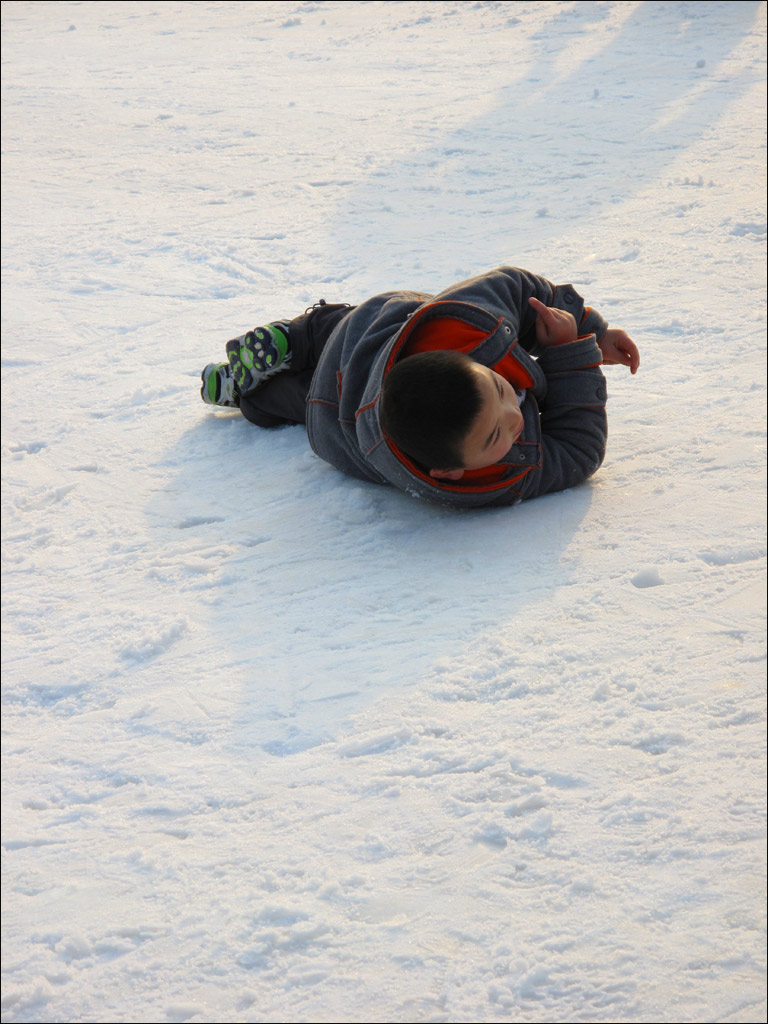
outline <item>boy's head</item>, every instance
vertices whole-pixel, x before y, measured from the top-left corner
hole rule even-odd
[[[383,431],[407,455],[426,468],[434,478],[460,479],[466,470],[482,468],[498,462],[521,434],[523,421],[515,391],[503,377],[461,353],[449,350],[427,352],[405,358],[395,364],[385,379],[379,406],[379,418]]]

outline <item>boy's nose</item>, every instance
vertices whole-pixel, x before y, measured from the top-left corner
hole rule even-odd
[[[518,405],[516,405],[510,410],[509,414],[508,425],[510,430],[518,437],[522,429],[523,417]]]

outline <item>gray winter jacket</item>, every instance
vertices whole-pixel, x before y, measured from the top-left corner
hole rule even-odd
[[[413,495],[450,506],[467,508],[506,505],[578,484],[598,470],[604,456],[607,432],[605,411],[606,391],[597,342],[608,326],[596,311],[585,308],[582,299],[569,284],[555,287],[549,281],[518,268],[503,267],[451,287],[435,297],[409,292],[386,292],[362,303],[340,322],[328,340],[313,379],[307,401],[307,429],[311,447],[322,458],[349,475],[380,483],[389,483]],[[474,360],[498,371],[517,387],[528,388],[522,407],[524,427],[521,437],[484,480],[470,474],[457,481],[432,478],[384,437],[378,421],[378,402],[384,377],[418,331],[433,318],[457,320],[475,329],[476,344],[468,354]],[[571,311],[579,328],[580,339],[560,347],[541,348],[535,338],[535,314],[527,300],[533,295],[549,306]]]

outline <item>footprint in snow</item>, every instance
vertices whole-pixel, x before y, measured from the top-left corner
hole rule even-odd
[[[654,567],[643,570],[635,575],[630,581],[636,588],[643,589],[662,585],[666,582],[660,576],[657,568]]]

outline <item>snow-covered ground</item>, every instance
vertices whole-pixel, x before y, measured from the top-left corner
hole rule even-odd
[[[765,562],[765,5],[761,3],[553,2],[149,2],[3,2],[3,1011],[3,1021],[765,1021]],[[355,302],[390,287],[432,291],[505,262],[574,286],[641,347],[640,373],[608,367],[610,443],[604,466],[589,485],[512,509],[453,514],[340,475],[311,454],[302,427],[266,432],[199,402],[199,371],[234,333],[324,299]]]

